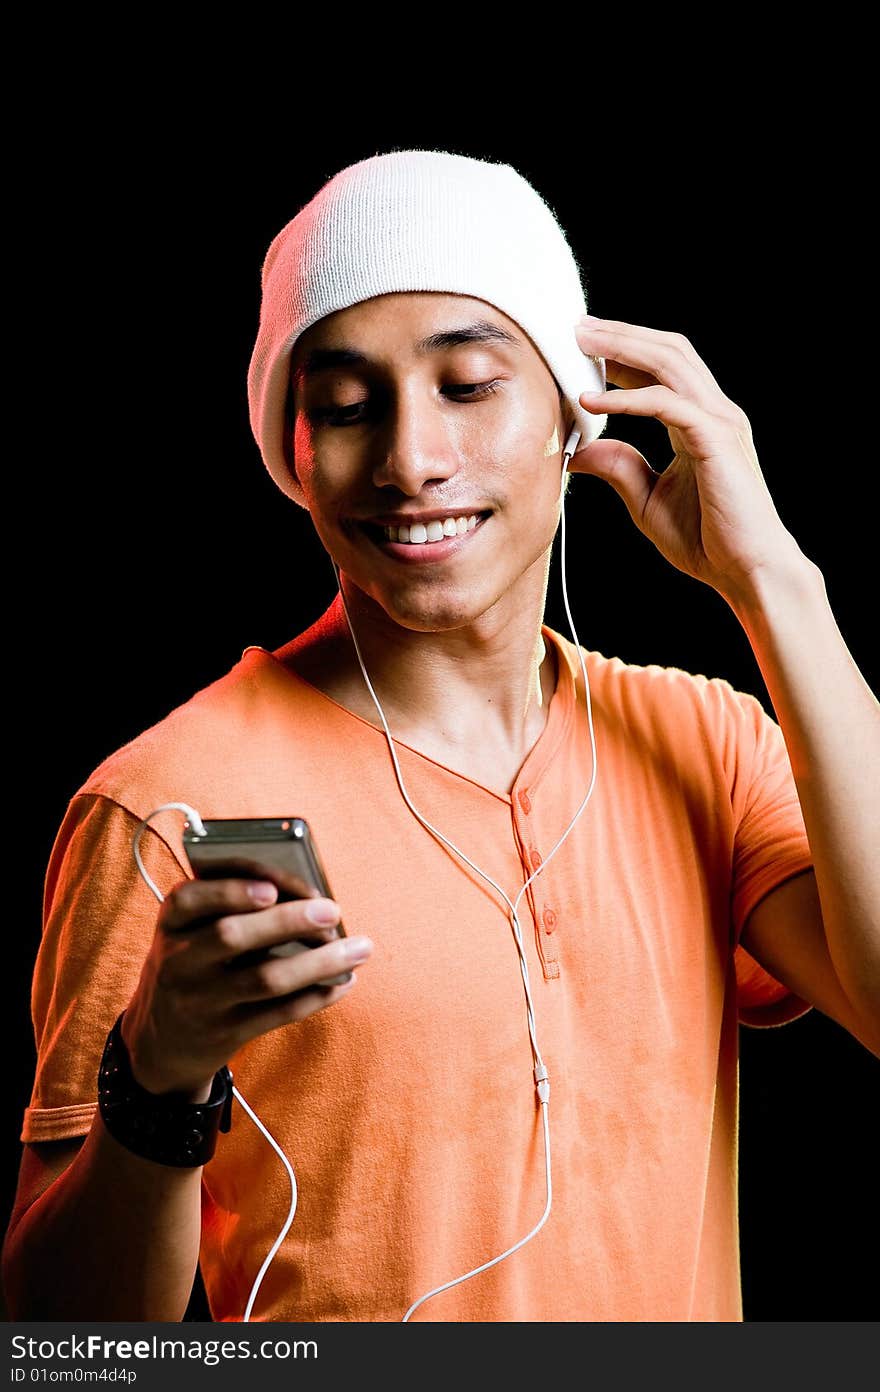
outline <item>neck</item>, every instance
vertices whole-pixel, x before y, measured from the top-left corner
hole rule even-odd
[[[531,748],[546,723],[547,709],[556,686],[555,654],[541,633],[544,594],[531,614],[506,604],[473,624],[444,631],[415,631],[394,622],[376,602],[348,582],[343,573],[345,597],[363,661],[392,733],[402,737],[430,732],[451,747],[479,747],[514,753]],[[277,655],[343,705],[380,727],[378,713],[363,677],[340,594],[316,623]]]

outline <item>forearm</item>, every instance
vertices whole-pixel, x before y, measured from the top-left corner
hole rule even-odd
[[[756,657],[786,743],[812,853],[828,948],[842,987],[863,1018],[880,1020],[880,706],[847,648],[831,609],[822,572],[804,556],[767,575],[746,595],[729,602],[744,628]]]
[[[201,1167],[191,1169],[166,1166],[135,1156],[111,1138],[97,1112],[90,1131],[73,1162],[25,1213],[8,1240],[4,1255],[4,1280],[11,1317],[20,1320],[64,1320],[181,1321],[187,1308],[198,1262],[201,1213]]]

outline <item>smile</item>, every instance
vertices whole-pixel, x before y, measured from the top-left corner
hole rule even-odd
[[[388,540],[417,544],[440,541],[447,537],[461,535],[477,526],[478,514],[472,514],[451,518],[430,520],[426,523],[417,522],[410,525],[402,524],[398,526],[384,526],[382,530]]]
[[[451,518],[430,520],[426,523],[419,522],[409,525],[391,526],[365,522],[357,524],[375,546],[385,554],[405,562],[426,563],[439,561],[455,554],[466,546],[489,518],[490,513],[477,513]]]

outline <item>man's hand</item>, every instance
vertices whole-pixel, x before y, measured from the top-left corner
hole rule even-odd
[[[587,411],[653,416],[667,426],[675,457],[661,475],[637,449],[619,440],[600,438],[585,446],[569,463],[570,470],[603,477],[622,498],[634,522],[676,568],[711,586],[729,601],[752,590],[758,573],[805,561],[801,550],[780,519],[760,469],[747,416],[724,393],[687,338],[681,334],[586,315],[573,328],[584,356],[602,356],[606,364],[606,380],[617,388],[580,396],[580,403]]]
[[[124,1014],[121,1028],[136,1081],[150,1092],[189,1091],[192,1101],[206,1101],[214,1073],[243,1045],[253,1038],[332,1006],[351,989],[356,978],[335,986],[321,986],[322,980],[351,970],[368,959],[373,947],[368,938],[337,938],[335,925],[342,919],[338,905],[319,896],[279,903],[276,885],[248,879],[184,880],[171,891],[161,906],[152,945],[136,990]],[[295,940],[313,945],[312,951],[254,961],[268,949]],[[312,909],[329,902],[333,920],[321,926],[309,918]]]

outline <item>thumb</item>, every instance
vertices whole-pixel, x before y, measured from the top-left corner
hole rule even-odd
[[[569,464],[571,472],[591,474],[605,480],[623,500],[633,520],[640,526],[645,507],[660,474],[653,469],[643,454],[630,445],[619,440],[598,439],[574,455]]]

